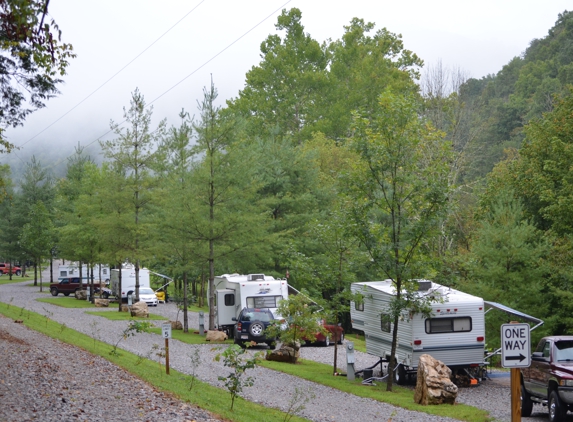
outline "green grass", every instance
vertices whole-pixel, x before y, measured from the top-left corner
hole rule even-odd
[[[170,368],[170,375],[165,375],[165,368],[157,362],[146,359],[120,349],[119,356],[109,354],[113,347],[51,320],[48,316],[43,316],[37,313],[0,302],[0,313],[10,318],[21,320],[26,326],[63,342],[77,346],[87,351],[103,357],[113,363],[127,370],[160,390],[173,394],[182,400],[193,404],[210,411],[227,420],[237,422],[281,422],[285,420],[286,414],[278,410],[262,406],[245,400],[239,397],[235,399],[234,410],[230,411],[230,395],[226,390],[220,389],[198,380],[193,381],[191,376],[179,372]],[[307,420],[296,416],[291,419],[292,422],[301,422]],[[192,381],[194,387],[190,389]]]
[[[10,280],[8,275],[4,275],[0,276],[0,285],[4,284],[19,283],[19,282],[33,280],[33,277],[25,277],[17,276],[13,275],[12,280]]]
[[[366,353],[366,345],[364,337],[364,335],[354,334],[346,334],[345,336],[345,340],[354,342],[354,349],[365,353]]]
[[[103,317],[113,321],[124,320],[167,320],[168,318],[155,314],[150,313],[148,318],[142,317],[132,317],[130,312],[123,312],[115,311],[117,312],[109,311],[88,311],[87,314]]]
[[[95,305],[90,302],[86,300],[79,300],[74,297],[51,297],[45,298],[36,299],[37,301],[47,303],[53,304],[61,307],[70,308],[95,308]]]
[[[346,377],[334,376],[332,366],[312,361],[300,360],[295,364],[270,361],[262,361],[259,365],[327,386],[358,396],[373,399],[407,409],[444,417],[449,417],[465,421],[476,422],[492,421],[487,411],[463,404],[432,406],[423,406],[414,402],[413,398],[414,394],[412,390],[394,385],[392,392],[386,392],[386,383],[382,382],[375,386],[361,385],[361,378],[350,382]]]

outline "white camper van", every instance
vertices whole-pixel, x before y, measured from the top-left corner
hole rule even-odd
[[[72,262],[68,264],[63,264],[59,265],[58,270],[58,280],[60,281],[65,278],[79,277],[80,273],[80,265],[76,262]],[[94,281],[98,282],[103,281],[110,281],[110,266],[101,264],[96,264],[93,268]],[[88,265],[82,263],[81,267],[82,279],[87,282],[91,281],[90,280],[89,276],[90,272],[90,269]],[[100,278],[100,272],[101,274],[101,281]]]
[[[215,312],[215,324],[219,329],[227,332],[230,337],[236,322],[232,319],[237,317],[243,308],[269,308],[276,318],[276,310],[280,301],[288,298],[288,285],[287,280],[279,279],[261,274],[251,274],[247,275],[231,274],[225,274],[220,276],[216,276],[214,280],[215,298],[216,307]]]
[[[114,295],[118,298],[126,299],[129,294],[135,293],[135,287],[136,283],[135,274],[135,267],[131,264],[125,264],[122,266],[121,273],[122,278],[121,293],[119,290],[119,269],[111,269],[111,289]],[[150,288],[150,271],[146,268],[140,268],[139,273],[139,286]]]
[[[484,299],[425,280],[419,280],[419,295],[431,295],[441,299],[432,303],[431,317],[427,318],[420,314],[409,315],[405,312],[398,326],[398,341],[396,355],[398,365],[395,369],[394,376],[398,384],[404,384],[407,376],[417,370],[419,357],[423,354],[428,354],[446,364],[454,371],[466,371],[471,376],[477,375],[484,364],[485,338]],[[391,353],[393,324],[383,317],[389,313],[390,300],[396,295],[391,280],[354,283],[350,286],[353,293],[363,294],[363,304],[351,303],[351,316],[353,329],[364,331],[367,352],[384,360],[389,360]]]

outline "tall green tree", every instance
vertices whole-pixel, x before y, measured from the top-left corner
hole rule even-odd
[[[348,194],[354,203],[353,220],[356,226],[356,235],[367,250],[373,264],[382,276],[392,280],[396,293],[391,317],[393,324],[390,368],[395,368],[398,326],[401,316],[405,310],[412,307],[416,298],[412,293],[417,290],[417,279],[429,278],[432,274],[432,264],[425,255],[424,243],[434,235],[446,206],[450,188],[448,181],[451,147],[442,141],[443,135],[418,118],[419,105],[413,95],[398,95],[386,90],[379,98],[379,107],[372,117],[364,117],[357,113],[354,122],[355,132],[348,145],[361,159],[348,176]],[[388,377],[388,390],[392,390],[392,377]]]
[[[172,274],[181,274],[183,279],[183,331],[188,333],[189,277],[194,268],[194,257],[193,250],[198,246],[190,235],[189,230],[195,223],[193,210],[195,206],[196,197],[192,188],[193,178],[193,162],[196,158],[194,150],[193,137],[193,123],[187,112],[183,111],[180,113],[181,123],[179,127],[171,127],[161,145],[161,153],[164,160],[161,171],[161,181],[156,192],[156,197],[154,213],[156,242],[158,252],[157,256],[168,262]]]
[[[111,127],[118,138],[100,143],[105,157],[115,163],[123,171],[127,181],[125,201],[130,203],[132,216],[134,221],[133,236],[134,243],[130,249],[129,255],[135,267],[135,300],[139,302],[139,272],[142,258],[146,256],[145,240],[148,232],[147,225],[150,221],[145,219],[145,214],[152,196],[150,192],[156,182],[152,171],[157,164],[158,156],[157,149],[165,131],[165,120],[161,121],[154,130],[151,125],[152,108],[147,108],[143,95],[137,89],[132,94],[129,109],[124,108],[124,114],[125,122],[131,127],[125,128],[117,123],[112,122]]]
[[[26,163],[26,169],[22,183],[21,182],[19,192],[15,195],[13,220],[14,228],[14,235],[17,240],[21,237],[21,232],[26,224],[32,222],[32,213],[34,208],[39,202],[43,203],[44,207],[52,215],[55,195],[54,180],[51,173],[42,166],[41,162],[32,156],[31,162]],[[18,247],[18,261],[25,262],[34,257],[29,255],[24,245],[20,244]],[[43,263],[34,261],[35,271],[37,273],[37,266]]]
[[[256,250],[261,238],[261,231],[264,227],[264,216],[261,210],[257,208],[254,195],[259,183],[253,176],[253,157],[246,148],[241,148],[236,141],[240,135],[239,127],[237,121],[222,114],[221,108],[214,105],[218,94],[212,83],[210,88],[204,90],[204,97],[199,107],[199,120],[192,126],[197,136],[194,152],[201,159],[196,161],[192,169],[193,175],[189,186],[190,194],[195,200],[187,218],[191,223],[186,229],[189,238],[196,246],[193,252],[197,263],[207,262],[209,270],[209,329],[213,329],[215,321],[214,314],[214,281],[217,262],[228,267],[230,263],[238,264],[232,257],[245,256]]]
[[[28,256],[32,257],[36,263],[42,264],[44,258],[51,256],[51,252],[55,242],[55,232],[51,214],[42,201],[39,201],[33,205],[29,215],[30,221],[24,225],[19,239]],[[34,276],[34,283],[36,286],[38,274],[36,264]],[[42,291],[42,283],[40,283],[40,291]]]
[[[276,25],[277,31],[284,31],[284,38],[277,35],[271,35],[260,44],[262,62],[250,70],[246,76],[246,85],[237,98],[228,102],[230,111],[248,119],[248,130],[251,138],[260,137],[264,139],[274,136],[287,136],[296,144],[310,137],[313,124],[318,120],[318,111],[314,107],[324,94],[324,88],[327,83],[326,73],[327,61],[324,48],[308,34],[304,32],[301,10],[294,8],[289,10],[283,10]]]

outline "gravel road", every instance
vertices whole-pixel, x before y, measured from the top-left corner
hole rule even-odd
[[[3,404],[0,408],[0,421],[42,420],[47,421],[87,420],[92,421],[114,420],[155,421],[204,421],[219,420],[208,413],[161,393],[106,361],[46,337],[4,318],[0,318],[0,352],[3,357],[3,368],[9,365],[10,371],[4,370],[0,380],[0,394]],[[249,372],[256,380],[253,386],[245,389],[243,397],[266,406],[286,410],[296,389],[312,397],[299,415],[316,422],[387,421],[451,421],[455,420],[399,408],[384,403],[358,397],[258,366]],[[127,321],[112,321],[85,313],[85,309],[69,309],[35,301],[36,298],[49,296],[23,283],[0,285],[0,300],[44,315],[73,329],[111,344],[117,342],[127,325]],[[227,376],[229,370],[213,358],[219,352],[210,345],[190,345],[170,340],[170,366],[176,370],[196,376],[203,381],[216,386],[223,387],[217,376]],[[460,389],[457,401],[488,410],[496,421],[511,421],[508,378],[495,378],[490,379],[476,387]],[[153,347],[164,343],[160,335],[143,333],[121,341],[119,346],[138,355],[154,357]],[[332,364],[333,346],[328,348],[306,347],[301,349],[301,358]],[[176,305],[168,303],[149,310],[175,321],[177,315]],[[357,351],[355,367],[359,369],[373,365],[377,358]],[[547,421],[546,407],[534,406],[534,417],[524,419],[532,422]],[[70,366],[57,359],[63,352],[82,357]],[[346,358],[344,348],[339,346],[339,366],[345,367]],[[198,325],[198,315],[190,312],[190,327],[196,329]],[[192,360],[197,354],[200,358],[200,364],[193,364]],[[105,379],[99,379],[95,376],[105,371]]]

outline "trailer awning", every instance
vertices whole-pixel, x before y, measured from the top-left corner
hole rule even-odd
[[[490,308],[485,311],[486,313],[492,309],[496,309],[518,317],[530,322],[536,324],[530,331],[542,325],[544,321],[538,318],[528,315],[524,313],[511,308],[499,303],[487,301],[484,301],[484,304]]]

